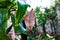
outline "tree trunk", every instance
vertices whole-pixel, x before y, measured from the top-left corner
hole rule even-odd
[[[60,40],[60,21],[57,21],[59,22],[55,24],[57,24],[56,30],[57,32],[55,40]],[[55,5],[56,9],[58,20],[60,19],[60,4],[56,4],[56,7]]]

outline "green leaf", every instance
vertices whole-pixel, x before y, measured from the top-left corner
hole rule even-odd
[[[38,13],[40,12],[40,8],[38,7],[36,7],[35,12]]]
[[[6,9],[0,9],[0,40],[9,40],[7,39],[11,40],[7,35],[5,32],[7,27],[7,23],[8,17],[8,10]]]
[[[18,24],[19,24],[23,17],[26,12],[28,6],[31,6],[27,4],[22,4],[18,2],[17,1],[17,6],[18,8],[16,14],[17,15],[11,14],[12,23],[15,29],[15,32],[17,32],[18,28]]]
[[[40,25],[45,24],[47,19],[47,15],[45,14],[39,14],[38,21]]]
[[[12,25],[15,26],[15,15],[12,13],[11,13]]]
[[[27,34],[28,36],[29,32],[28,30],[24,28],[24,23],[21,21],[19,24],[19,29],[20,33]]]
[[[12,4],[13,4],[14,0],[0,0],[0,8],[6,8]],[[6,6],[6,4],[7,4],[7,5]]]
[[[27,4],[22,4],[18,2],[17,3],[18,9],[16,15],[16,27],[18,25],[20,21],[23,17],[26,11],[28,6],[31,6]]]

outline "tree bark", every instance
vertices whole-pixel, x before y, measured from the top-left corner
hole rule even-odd
[[[55,23],[57,24],[56,31],[57,31],[56,35],[55,40],[60,40],[60,29],[59,25],[60,25],[59,23]],[[58,18],[57,19],[59,20],[60,16],[59,18],[60,14],[60,4],[56,4],[55,6],[57,15]],[[58,13],[58,11],[59,11],[59,12]],[[59,22],[59,21],[58,21],[58,22]]]

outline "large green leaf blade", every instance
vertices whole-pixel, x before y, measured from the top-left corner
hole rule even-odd
[[[17,3],[18,9],[16,15],[16,27],[18,25],[20,21],[23,17],[26,11],[28,6],[30,5],[26,4],[22,4],[18,2]]]
[[[7,25],[8,13],[7,9],[0,9],[0,40],[11,40],[8,36],[5,31],[6,31]]]

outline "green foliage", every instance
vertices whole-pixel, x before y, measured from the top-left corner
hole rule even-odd
[[[21,19],[24,15],[26,11],[28,6],[31,6],[27,4],[22,4],[18,2],[17,3],[18,9],[16,15],[16,25],[18,25]]]
[[[5,0],[0,0],[0,2],[7,1]]]
[[[53,40],[55,38],[51,36],[51,38],[46,35],[48,34],[43,34],[39,36],[38,40]]]
[[[12,4],[13,4],[14,0],[0,0],[0,8],[6,8]],[[7,5],[6,6],[6,4],[7,4]]]
[[[11,16],[12,22],[13,27],[14,25],[15,31],[16,33],[19,29],[18,28],[19,24],[23,17],[26,12],[28,6],[31,6],[27,4],[22,4],[17,1],[17,3],[14,2],[14,0],[0,0],[0,29],[1,27],[0,32],[0,40],[11,40],[10,37],[7,36],[5,30],[6,32],[7,25],[7,21],[10,16]],[[47,17],[50,18],[48,17],[52,17],[56,16],[55,11],[56,10],[52,11],[49,10],[47,8],[45,12],[43,15],[39,8],[38,6],[35,10],[35,11],[37,14],[38,16],[39,14],[38,21],[40,25],[42,25],[46,23]],[[17,6],[17,10],[16,15],[12,14],[11,12],[11,15],[9,10],[12,8],[16,8]],[[20,30],[20,31],[26,34],[29,32],[25,30],[27,29],[24,29],[21,25]],[[33,33],[35,31],[34,29]],[[29,37],[32,38],[32,36]],[[7,4],[7,5],[6,6],[6,4]],[[50,12],[49,13],[49,11],[50,11]],[[31,40],[31,39],[30,38],[30,40]]]
[[[39,7],[36,7],[35,11],[37,16],[39,25],[45,24],[47,19],[47,15],[46,14],[41,12]],[[48,10],[47,9],[47,11],[48,11]]]
[[[0,40],[11,40],[11,39],[6,33],[7,26],[8,14],[8,10],[10,10],[6,8],[13,3],[10,1],[12,0],[0,0]]]
[[[20,21],[24,15],[26,11],[28,6],[31,6],[27,4],[22,4],[18,2],[17,1],[17,5],[14,1],[15,0],[1,0],[0,3],[1,3],[0,6],[0,29],[1,27],[0,32],[0,40],[11,40],[11,38],[7,36],[6,31],[7,25],[7,21],[10,16],[11,16],[12,22],[13,27],[14,26],[16,33],[19,29],[18,30],[18,25]],[[12,8],[16,8],[17,7],[18,8],[16,14],[17,15],[15,15],[11,13],[10,12],[11,7]],[[7,5],[6,6],[6,4],[7,4]],[[23,30],[23,29],[22,28],[22,30]]]
[[[8,10],[6,9],[0,9],[0,22],[1,28],[2,26],[5,32],[5,28],[7,28],[7,25],[8,13],[7,14]],[[5,27],[4,28],[4,26],[5,26]]]
[[[45,14],[41,14],[43,13],[39,14],[39,18],[38,21],[40,25],[41,25],[45,24],[47,19],[47,15]]]
[[[60,4],[60,0],[55,0],[55,3]]]
[[[36,6],[35,13],[39,13],[40,12],[40,8],[38,6],[37,8]]]
[[[45,12],[43,14],[41,11],[37,11],[40,9],[38,8],[37,7],[35,11],[37,15],[38,21],[39,24],[42,25],[43,29],[44,32],[45,28],[45,24],[47,19],[55,19],[55,18],[57,15],[55,8],[56,7],[51,7],[50,9],[46,8],[45,7]],[[44,34],[41,35],[39,40],[52,40],[52,38],[50,38],[46,35],[45,31]],[[44,28],[43,26],[44,24]]]
[[[6,31],[7,25],[8,14],[8,10],[6,9],[0,9],[0,40],[9,40],[7,39],[11,40],[7,35],[5,31]]]
[[[18,29],[19,28],[20,33],[22,33],[28,35],[29,33],[29,31],[23,27],[26,25],[24,25],[24,21],[20,21],[19,25]]]
[[[48,18],[53,19],[57,16],[57,14],[55,10],[55,7],[50,7],[52,8],[48,9],[46,7],[45,12]]]
[[[17,32],[18,28],[18,26],[24,15],[27,9],[27,7],[31,6],[27,4],[22,4],[18,2],[17,1],[17,6],[18,8],[16,14],[17,15],[11,14],[11,16],[13,25],[15,29],[15,32]],[[22,28],[22,30],[23,30],[23,29]]]

